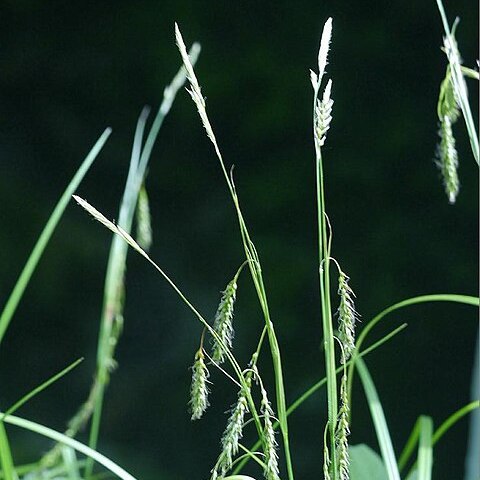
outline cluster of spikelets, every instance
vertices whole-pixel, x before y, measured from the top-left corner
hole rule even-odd
[[[436,162],[443,178],[444,188],[450,203],[454,204],[458,195],[460,185],[458,175],[458,158],[453,131],[453,126],[463,112],[465,118],[474,156],[478,162],[478,141],[475,136],[478,132],[474,131],[473,121],[467,121],[471,115],[468,105],[468,94],[464,76],[469,76],[478,80],[479,76],[477,71],[463,67],[455,36],[456,27],[458,23],[458,18],[452,27],[452,31],[447,33],[444,39],[444,45],[443,49],[448,59],[448,64],[445,77],[441,84],[437,110],[439,121],[439,131],[440,141],[437,147]]]
[[[436,163],[441,173],[443,179],[445,191],[451,204],[455,203],[459,190],[459,180],[457,171],[458,167],[458,156],[455,144],[455,140],[452,127],[459,117],[460,113],[452,81],[451,70],[448,66],[446,76],[441,85],[439,100],[438,104],[439,130],[440,142],[437,148],[437,158]]]
[[[314,110],[314,131],[315,147],[318,155],[320,149],[324,144],[326,140],[326,134],[330,126],[332,118],[331,114],[333,105],[333,100],[331,97],[332,81],[328,80],[321,99],[319,97],[320,88],[327,64],[328,53],[332,34],[332,20],[330,17],[325,24],[322,34],[318,58],[318,74],[310,69],[310,78],[314,92],[315,103]]]
[[[242,437],[246,414],[250,412],[249,404],[252,400],[251,394],[252,380],[256,380],[260,386],[261,394],[260,412],[263,418],[263,437],[264,475],[267,480],[279,480],[279,474],[277,444],[273,425],[274,413],[256,366],[257,357],[255,353],[248,369],[242,373],[244,381],[239,390],[236,402],[231,409],[225,430],[221,439],[221,452],[212,471],[212,480],[224,477],[232,467],[234,459],[239,450],[240,441]],[[221,299],[214,318],[213,331],[217,334],[212,337],[212,351],[209,357],[212,363],[217,366],[223,362],[233,346],[234,329],[233,324],[234,303],[236,298],[237,281],[241,268],[222,293]],[[203,337],[202,335],[201,348],[197,351],[192,371],[191,396],[190,400],[191,416],[192,420],[200,419],[209,405],[208,398],[208,381],[209,373],[205,361],[205,354],[203,350]]]

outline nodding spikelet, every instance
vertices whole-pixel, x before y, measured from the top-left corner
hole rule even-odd
[[[349,277],[341,270],[338,282],[338,293],[340,297],[340,303],[337,311],[338,319],[339,338],[342,344],[342,350],[341,363],[344,364],[351,356],[355,348],[355,323],[358,318],[358,314],[355,310],[354,299],[355,295],[354,293],[348,284]]]
[[[222,297],[216,312],[213,327],[225,346],[229,349],[231,349],[234,335],[233,322],[233,308],[236,297],[237,283],[237,278],[235,277],[227,286],[222,293]],[[225,350],[219,342],[213,337],[212,350],[212,359],[218,363],[223,363],[225,359],[226,354]]]
[[[454,204],[458,194],[460,185],[458,175],[458,156],[455,144],[455,139],[453,135],[452,125],[452,121],[449,116],[445,116],[441,121],[439,130],[440,142],[437,149],[437,159],[436,163],[441,172],[446,193],[450,204]]]
[[[331,114],[334,101],[331,98],[331,93],[332,81],[330,79],[325,88],[322,99],[317,99],[315,111],[315,137],[320,147],[324,145],[326,138],[326,134],[330,126],[332,118]]]
[[[340,480],[349,480],[350,477],[349,472],[350,461],[349,457],[348,438],[350,433],[349,424],[349,413],[347,387],[347,376],[344,374],[342,378],[340,393],[341,405],[338,416],[336,439],[336,443],[338,463],[338,468]]]
[[[274,413],[267,396],[267,392],[260,382],[262,399],[261,400],[261,411],[263,415],[264,423],[263,440],[264,446],[263,444],[265,458],[264,475],[267,480],[279,480],[279,473],[277,449],[278,446],[275,437],[272,419],[274,418]]]
[[[209,405],[208,398],[208,381],[209,373],[205,363],[203,349],[201,348],[196,352],[194,364],[192,367],[192,378],[190,394],[191,420],[195,420],[200,419]]]
[[[234,456],[238,453],[239,445],[239,441],[242,437],[245,414],[249,411],[247,397],[251,388],[252,376],[252,372],[248,372],[245,377],[245,386],[242,386],[239,392],[237,401],[231,412],[227,425],[221,440],[222,451],[212,472],[212,479],[220,474],[223,477],[231,467]]]
[[[139,192],[136,212],[137,230],[137,242],[144,250],[148,252],[152,243],[152,235],[151,218],[148,195],[144,183]]]
[[[443,180],[445,191],[451,204],[455,203],[459,190],[458,165],[458,156],[455,144],[455,139],[453,133],[453,125],[457,120],[460,114],[452,80],[451,71],[448,67],[446,76],[441,85],[438,106],[437,108],[440,124],[439,130],[440,142],[437,148],[437,157],[436,164],[440,170]]]

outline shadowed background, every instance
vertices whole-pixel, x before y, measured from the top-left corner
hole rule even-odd
[[[3,305],[45,221],[76,168],[106,126],[114,128],[112,136],[77,192],[111,218],[116,218],[126,176],[136,120],[144,103],[156,108],[181,61],[174,43],[173,22],[178,21],[187,44],[198,40],[203,48],[196,70],[207,101],[207,108],[227,165],[235,164],[236,183],[246,218],[262,260],[273,317],[282,350],[289,403],[323,374],[316,242],[313,145],[311,135],[311,87],[307,70],[315,66],[321,29],[326,18],[332,15],[334,28],[328,76],[333,78],[333,122],[324,151],[327,209],[334,229],[333,253],[350,277],[364,323],[385,307],[410,296],[443,292],[477,294],[478,170],[471,155],[463,121],[456,127],[462,188],[456,206],[449,206],[433,161],[437,137],[436,104],[447,61],[440,49],[443,32],[435,1],[293,2],[223,2],[163,1],[37,2],[4,0],[0,7],[0,254],[0,299]],[[202,422],[190,423],[187,407],[191,365],[202,328],[159,275],[136,254],[128,254],[126,325],[117,353],[119,365],[107,392],[99,449],[139,478],[206,478],[216,458],[228,408],[236,399],[235,388],[217,372],[212,372],[212,406]],[[72,203],[68,208],[30,284],[0,350],[1,408],[82,355],[86,361],[66,378],[23,407],[20,414],[60,430],[87,395],[93,371],[110,234]],[[208,318],[213,318],[221,291],[244,259],[233,208],[216,158],[188,94],[180,92],[155,146],[147,181],[155,235],[151,254]],[[366,359],[382,399],[398,455],[419,413],[432,415],[436,425],[469,400],[470,377],[477,326],[472,307],[432,303],[403,310],[375,331],[377,337],[406,321],[409,329]],[[326,404],[323,390],[290,418],[293,456],[299,479],[320,471]],[[235,351],[245,365],[263,321],[247,274],[240,278],[235,322],[237,331]],[[468,421],[462,420],[435,449],[434,478],[462,478]],[[476,65],[478,6],[463,0],[445,4],[450,19],[461,16],[457,38],[466,66]],[[351,443],[365,442],[379,450],[362,390],[355,385]],[[40,437],[10,428],[17,463],[31,462],[51,444]],[[264,354],[261,363],[273,396],[269,356]],[[478,104],[477,85],[469,80],[473,106]]]

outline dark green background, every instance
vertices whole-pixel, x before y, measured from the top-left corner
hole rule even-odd
[[[12,0],[0,3],[0,265],[0,301],[4,303],[47,217],[77,167],[105,126],[113,126],[113,135],[78,191],[111,218],[115,218],[126,174],[136,119],[144,103],[157,107],[165,87],[179,66],[172,25],[178,20],[187,43],[198,40],[204,46],[197,70],[216,134],[228,165],[235,164],[236,181],[246,217],[262,259],[272,312],[282,350],[289,402],[324,373],[317,285],[313,148],[311,136],[311,89],[307,69],[314,68],[322,25],[329,15],[335,19],[328,75],[333,78],[333,123],[324,152],[327,187],[327,207],[334,230],[333,254],[350,276],[364,323],[382,308],[410,296],[443,292],[475,294],[477,290],[477,171],[462,122],[456,128],[462,187],[456,206],[449,206],[433,161],[437,135],[436,100],[447,62],[441,50],[442,28],[435,1],[324,1],[230,2],[158,1],[42,2]],[[140,478],[206,478],[217,454],[228,407],[236,400],[236,390],[216,372],[212,372],[212,407],[202,422],[191,424],[187,411],[190,367],[202,328],[159,275],[137,255],[128,256],[126,326],[118,351],[119,366],[108,391],[99,449]],[[76,371],[22,408],[22,415],[61,430],[87,394],[93,370],[109,234],[72,203],[61,221],[0,349],[1,406],[5,408],[38,383],[82,355],[87,359]],[[220,293],[243,259],[234,212],[216,160],[188,94],[181,92],[161,132],[148,177],[155,238],[152,254],[207,317],[213,316]],[[477,327],[472,307],[438,304],[419,306],[398,313],[375,332],[378,337],[403,321],[410,323],[407,330],[367,360],[382,399],[398,454],[419,414],[432,414],[436,425],[469,399],[470,374]],[[291,420],[293,455],[298,477],[319,476],[326,406],[323,394],[311,399]],[[245,363],[263,323],[247,275],[240,279],[236,320],[238,357]],[[464,419],[435,449],[435,479],[461,478],[468,424]],[[459,14],[458,40],[466,65],[475,66],[478,7],[471,0],[446,3],[450,19]],[[366,442],[378,449],[362,390],[356,384],[351,443]],[[10,428],[16,461],[28,462],[51,445],[40,437]],[[261,366],[271,388],[270,362],[265,354]],[[471,81],[472,105],[477,105],[477,86]]]

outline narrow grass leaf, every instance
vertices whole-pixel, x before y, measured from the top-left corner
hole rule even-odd
[[[135,477],[130,474],[113,461],[96,451],[78,441],[50,428],[35,422],[27,420],[23,418],[15,416],[9,416],[4,419],[5,423],[11,424],[38,434],[70,447],[92,459],[99,463],[123,480],[136,480]]]
[[[67,374],[72,370],[78,366],[83,360],[83,357],[75,361],[64,369],[47,380],[32,390],[21,398],[5,411],[5,413],[0,417],[0,422],[4,420],[5,416],[13,414],[16,411],[27,402],[34,397]]]
[[[17,480],[17,475],[15,469],[13,460],[9,440],[5,428],[3,419],[0,423],[0,461],[5,480]]]
[[[33,249],[0,316],[0,345],[15,312],[19,302],[53,233],[61,218],[69,202],[72,195],[78,187],[85,175],[100,152],[111,133],[111,129],[107,128],[97,141],[85,159],[68,185],[58,202],[48,220]]]
[[[432,476],[433,458],[432,436],[433,432],[433,422],[431,418],[427,416],[421,416],[419,419],[419,438],[418,461],[418,480],[431,480]]]
[[[358,370],[364,389],[374,425],[382,456],[387,472],[387,478],[390,480],[400,480],[400,475],[398,469],[394,451],[389,431],[381,403],[379,398],[373,381],[363,359],[357,357],[356,361]]]

